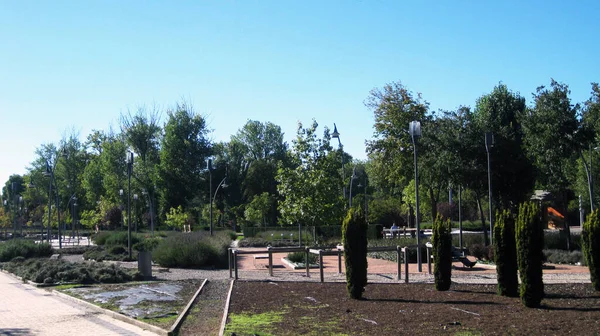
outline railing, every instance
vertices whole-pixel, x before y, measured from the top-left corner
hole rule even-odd
[[[268,254],[268,264],[269,276],[273,276],[273,253],[306,252],[306,276],[310,278],[310,266],[308,260],[308,256],[310,253],[318,255],[320,282],[324,282],[324,273],[323,256],[338,255],[338,273],[342,274],[342,266],[341,257],[343,253],[343,248],[339,248],[331,250],[316,249],[312,249],[305,247],[269,247],[263,250],[254,250],[250,251],[233,248],[229,248],[228,252],[229,272],[229,277],[239,280],[238,265],[238,255],[245,255]],[[408,251],[416,246],[407,247],[393,246],[385,246],[381,247],[367,247],[367,253],[372,252],[397,251],[397,280],[401,281],[401,273],[402,259],[404,262],[405,283],[409,283],[409,274]],[[427,250],[428,271],[431,275],[431,244],[426,244]]]

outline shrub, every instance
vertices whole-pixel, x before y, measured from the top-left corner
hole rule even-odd
[[[343,222],[342,229],[342,234],[344,250],[344,255],[346,271],[347,290],[351,298],[356,299],[361,299],[367,282],[367,225],[364,216],[360,210],[350,209],[346,217]]]
[[[495,244],[494,249],[489,249],[494,252],[494,259],[496,266],[498,285],[497,291],[498,295],[505,296],[514,297],[518,296],[518,276],[517,257],[515,235],[515,229],[514,216],[507,210],[500,212],[496,211],[496,221],[494,229],[494,240]]]
[[[161,240],[161,238],[154,238],[148,237],[143,239],[134,245],[133,244],[133,249],[136,251],[140,252],[145,251],[152,251],[157,247]]]
[[[53,254],[53,250],[50,244],[46,243],[41,243],[37,244],[33,241],[21,239],[13,239],[1,244],[0,245],[0,262],[4,262],[9,261],[17,257],[29,258],[40,257],[47,257]]]
[[[132,261],[136,259],[136,255],[132,255],[132,257],[130,260],[128,253],[127,248],[121,245],[116,245],[114,246],[95,246],[83,253],[83,258],[86,260],[105,261],[103,260],[122,261]]]
[[[287,259],[291,262],[296,263],[306,263],[306,259],[307,253],[305,252],[292,252],[287,255]],[[308,260],[309,264],[316,264],[318,261],[318,257],[317,255],[312,253],[308,253]]]
[[[554,250],[544,250],[543,252],[544,256],[544,260],[550,263],[557,264],[587,264],[581,251],[576,251]]]
[[[433,224],[432,240],[434,261],[434,281],[436,290],[441,291],[445,291],[449,289],[451,284],[452,252],[452,246],[451,227],[450,220],[444,220],[442,216],[439,213]]]
[[[189,233],[182,233],[170,236],[162,240],[153,252],[153,260],[163,267],[173,267],[190,268],[209,267],[211,266],[221,268],[227,267],[228,263],[227,254],[228,249],[231,243],[230,235],[224,231],[216,232],[212,237],[208,232],[200,231]]]
[[[587,218],[583,225],[582,240],[581,238],[584,256],[590,272],[590,276],[592,284],[595,290],[600,290],[600,220],[598,210],[594,210]]]
[[[108,231],[101,231],[97,233],[95,233],[92,237],[93,242],[97,245],[100,246],[101,246],[105,245],[106,241],[113,233],[114,232]]]
[[[62,260],[53,260],[30,259],[26,260],[16,260],[3,265],[4,269],[17,275],[26,280],[30,280],[39,283],[51,284],[64,283],[79,283],[83,284],[100,283],[118,283],[141,279],[140,275],[136,272],[124,269],[114,265],[107,265],[100,263],[73,263]]]
[[[106,239],[105,244],[110,246],[117,245],[128,246],[128,232],[126,231],[116,231],[118,232],[114,232]],[[131,242],[132,246],[140,241],[140,236],[137,234],[132,232],[131,235]]]
[[[482,244],[474,244],[469,247],[469,254],[480,260],[482,260],[487,259],[489,254],[488,247]]]
[[[531,202],[525,202],[519,206],[519,212],[516,227],[517,256],[519,272],[521,278],[520,297],[523,304],[527,307],[539,307],[544,295],[544,286],[542,278],[542,274],[543,254],[542,249],[544,236],[542,223],[539,217],[539,210],[535,203]]]

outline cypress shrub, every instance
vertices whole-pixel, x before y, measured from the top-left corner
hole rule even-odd
[[[436,291],[445,291],[449,289],[451,284],[452,250],[451,224],[450,220],[444,220],[442,216],[438,214],[433,224],[432,239],[434,262],[434,278]]]
[[[543,251],[543,227],[539,215],[539,210],[535,203],[531,202],[525,202],[520,205],[516,227],[516,234],[517,254],[519,273],[521,278],[520,293],[520,297],[523,304],[527,307],[539,307],[544,295],[544,286],[542,277]]]
[[[497,293],[502,296],[515,297],[519,296],[518,284],[518,275],[517,256],[515,236],[515,228],[514,217],[507,209],[500,212],[497,210],[494,231],[495,250],[494,254],[497,273],[498,284]]]
[[[591,280],[593,286],[595,290],[600,291],[600,222],[598,210],[594,210],[590,215],[588,215],[583,227],[582,237],[581,241],[585,260],[589,268]]]
[[[367,225],[363,214],[359,210],[353,209],[349,209],[348,213],[343,222],[342,229],[342,236],[344,249],[344,253],[346,273],[347,290],[350,297],[354,299],[361,299],[367,282]]]

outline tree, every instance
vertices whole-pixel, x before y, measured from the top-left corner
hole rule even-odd
[[[582,247],[586,263],[587,263],[590,273],[591,282],[595,290],[600,291],[600,253],[599,255],[600,247],[600,221],[598,208],[595,211],[588,215],[583,227],[582,238]]]
[[[543,273],[542,273],[544,237],[542,223],[539,217],[539,210],[536,204],[531,201],[520,204],[516,226],[516,233],[517,255],[519,274],[521,279],[520,292],[520,297],[523,304],[527,307],[539,307],[544,295]]]
[[[298,124],[297,138],[293,141],[291,156],[293,167],[280,167],[277,176],[278,184],[277,189],[283,199],[279,204],[279,208],[284,223],[289,224],[301,223],[305,225],[335,225],[341,222],[345,202],[340,194],[341,188],[338,177],[338,163],[335,158],[330,142],[329,130],[326,126],[322,139],[317,139],[316,132],[318,125],[315,120],[309,128],[303,128],[301,123]]]
[[[189,214],[185,213],[181,205],[176,208],[172,208],[167,212],[166,217],[165,224],[172,228],[180,230],[184,229],[185,225],[190,225],[191,223]]]
[[[434,262],[434,278],[436,291],[445,291],[449,289],[451,284],[452,254],[452,247],[451,224],[450,219],[444,220],[439,214],[434,221],[432,232],[433,232],[432,239]]]
[[[528,199],[533,186],[533,166],[523,149],[523,133],[518,118],[524,114],[526,110],[525,98],[509,90],[505,84],[499,84],[488,94],[482,96],[477,100],[474,115],[476,121],[481,132],[479,139],[479,148],[481,152],[485,152],[484,139],[484,132],[493,132],[495,142],[490,156],[491,164],[493,198],[497,208],[508,208]]]
[[[504,296],[515,297],[519,295],[518,269],[517,260],[515,234],[515,224],[514,217],[511,212],[507,210],[496,211],[496,218],[494,230],[494,258],[496,265],[498,283],[498,287],[497,291],[498,295]]]
[[[344,250],[344,255],[346,274],[347,289],[349,296],[353,299],[361,299],[367,283],[367,227],[364,215],[360,210],[351,208],[343,222],[342,229],[342,234]]]
[[[199,178],[206,167],[205,162],[211,151],[211,146],[207,136],[208,131],[205,119],[194,112],[192,107],[185,103],[177,105],[174,110],[168,112],[168,119],[164,129],[165,134],[162,140],[162,145],[160,153],[160,164],[161,206],[163,211],[181,206],[186,207],[201,190],[205,190],[203,181]]]

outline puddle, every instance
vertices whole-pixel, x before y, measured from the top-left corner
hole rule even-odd
[[[66,290],[83,298],[88,301],[99,303],[109,303],[112,299],[119,298],[114,303],[119,306],[120,312],[131,317],[146,317],[167,316],[176,313],[170,305],[162,305],[156,302],[164,302],[177,301],[182,299],[178,294],[183,287],[177,284],[161,283],[163,284],[150,285],[129,286],[121,290],[106,291],[102,288],[97,287],[85,288],[74,288]],[[144,301],[144,307],[135,307]]]

